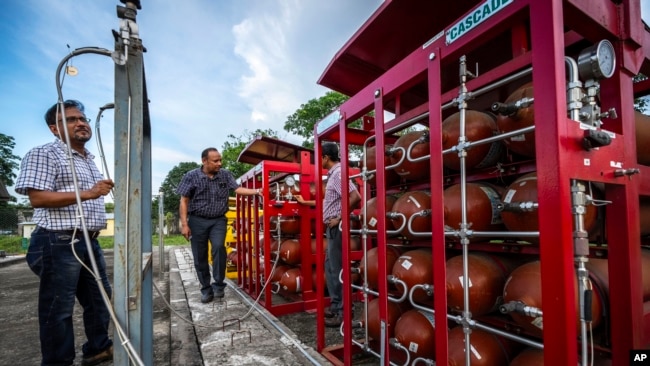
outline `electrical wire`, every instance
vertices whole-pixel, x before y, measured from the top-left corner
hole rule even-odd
[[[86,222],[80,194],[79,183],[70,144],[70,137],[67,129],[64,127],[64,136],[75,190],[74,190],[81,227],[92,268],[91,272],[98,284],[102,298],[114,323],[119,338],[130,360],[139,365],[145,366],[144,364],[121,326],[113,308],[110,299],[106,293],[101,278],[94,254]],[[55,76],[56,86],[58,97],[58,103],[57,112],[62,115],[62,121],[66,120],[62,85],[61,72],[65,64],[73,57],[84,54],[97,54],[111,57],[112,53],[106,49],[94,47],[86,47],[72,50],[58,65]],[[75,257],[79,259],[75,252]],[[58,135],[61,137],[60,130]]]

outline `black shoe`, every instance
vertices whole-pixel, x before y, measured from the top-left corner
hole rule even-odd
[[[201,302],[204,303],[208,303],[212,301],[213,301],[214,295],[212,294],[203,294],[201,298]]]
[[[340,327],[341,323],[342,325],[343,318],[342,320],[342,315],[338,314],[330,318],[326,318],[324,322],[326,327]]]
[[[220,289],[222,290],[216,290],[215,293],[215,297],[218,298],[223,298],[225,294],[225,293],[224,289]]]
[[[333,313],[330,309],[325,309],[324,312],[324,316],[327,320],[327,318],[331,318],[335,316],[337,314]]]
[[[95,355],[88,357],[84,356],[81,363],[82,366],[90,366],[97,365],[103,362],[113,360],[113,345],[103,351]]]

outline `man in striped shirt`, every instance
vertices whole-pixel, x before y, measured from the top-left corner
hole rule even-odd
[[[328,169],[328,174],[323,205],[323,221],[325,225],[328,244],[324,265],[326,282],[331,301],[329,310],[325,310],[325,325],[329,327],[338,327],[342,323],[343,313],[342,285],[339,279],[339,274],[342,268],[342,234],[339,227],[341,221],[342,201],[341,167],[338,146],[334,143],[324,143],[322,147],[322,168]],[[361,199],[355,185],[350,181],[349,186],[349,208],[355,208]]]

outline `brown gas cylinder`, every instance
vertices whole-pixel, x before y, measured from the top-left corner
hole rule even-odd
[[[476,252],[468,254],[468,267],[469,309],[473,316],[481,316],[496,310],[501,303],[504,285],[509,275],[516,267],[517,262],[506,257]],[[448,306],[453,310],[462,311],[464,306],[463,256],[459,255],[451,258],[446,263],[446,277],[447,299]]]
[[[298,293],[302,292],[302,288],[303,280],[300,268],[291,268],[284,272],[282,276],[279,281],[280,287],[285,291],[294,293]]]
[[[640,232],[641,236],[650,235],[650,198],[640,197]]]
[[[510,184],[503,195],[502,200],[504,205],[514,204],[524,202],[538,202],[537,177],[537,173],[534,172],[523,175]],[[513,231],[539,231],[538,212],[537,208],[529,211],[509,211],[507,209],[501,212],[501,217],[508,230]],[[597,229],[598,217],[598,210],[596,206],[587,204],[584,219],[585,230],[591,233]],[[534,243],[539,243],[539,238],[526,237],[525,240]],[[592,194],[597,195],[598,191],[592,190]]]
[[[395,325],[395,337],[400,344],[408,349],[411,355],[411,360],[420,357],[433,360],[435,356],[435,325],[434,314],[415,309],[412,309],[405,312],[400,316]]]
[[[312,254],[316,254],[317,248],[317,243],[318,243],[316,238],[311,238],[311,245],[310,243],[311,248],[311,252]],[[324,237],[322,237],[321,240],[323,253],[325,253],[327,249],[328,240]]]
[[[350,243],[349,241],[350,250],[355,251],[356,251],[362,250],[362,239],[360,236],[356,235],[352,235],[351,237],[350,235]]]
[[[282,235],[294,235],[300,233],[300,229],[301,223],[299,216],[282,216],[279,222],[279,227]],[[278,216],[270,216],[270,229],[273,234],[277,234],[278,224]]]
[[[476,231],[494,231],[503,229],[501,217],[498,207],[503,189],[499,187],[486,183],[480,182],[466,183],[466,192],[467,220],[470,225],[470,229]],[[459,230],[462,219],[461,184],[456,184],[446,188],[443,193],[444,207],[444,216],[445,228],[453,230]]]
[[[520,347],[514,343],[514,342],[479,329],[473,329],[470,335],[470,364],[473,366],[507,366]],[[464,332],[462,327],[458,326],[449,330],[448,335],[448,366],[460,366],[465,365],[465,347]]]
[[[421,249],[411,250],[404,253],[397,259],[392,268],[392,275],[405,282],[407,286],[407,293],[415,284],[433,284],[433,278],[432,255],[430,249]],[[424,290],[420,289],[413,292],[413,300],[418,303],[426,305],[433,306],[433,296],[429,296]],[[401,285],[395,285],[397,292],[397,296],[401,297],[403,293],[403,289]]]
[[[312,289],[313,291],[317,291],[317,276],[316,265],[312,266],[312,271],[311,275],[312,279]],[[323,274],[323,289],[327,289],[327,282],[325,277]]]
[[[467,110],[465,121],[465,134],[467,142],[473,142],[487,138],[492,137],[497,134],[497,125],[493,116],[489,114],[472,110]],[[504,150],[503,145],[500,141],[474,146],[467,150],[467,154],[465,159],[466,169],[478,169],[493,166],[498,162],[502,155]],[[442,148],[445,150],[457,145],[460,134],[460,112],[456,112],[445,119],[442,123]],[[443,156],[443,165],[449,169],[460,170],[460,160],[457,153],[448,153]]]
[[[518,354],[512,361],[509,366],[544,366],[544,351],[540,349],[528,348]]]
[[[366,204],[366,222],[368,230],[377,230],[377,223],[381,214],[385,216],[386,213],[391,211],[393,206],[397,199],[398,198],[392,195],[387,195],[385,201],[385,206],[383,210],[377,210],[377,198],[373,197],[368,200]],[[386,219],[386,230],[394,230],[392,222],[388,219]],[[364,221],[363,212],[361,220]]]
[[[381,339],[381,326],[379,306],[379,298],[376,298],[368,302],[367,307],[367,314],[365,308],[361,319],[366,319],[366,313],[367,315],[368,323],[367,325],[369,337],[376,340]],[[398,304],[388,301],[388,306],[387,304],[388,312],[386,322],[386,337],[392,338],[394,334],[394,327],[398,319],[402,314],[403,312],[401,308]]]
[[[363,165],[364,158],[366,162],[366,169],[369,171],[376,171],[376,146],[367,147],[365,155],[361,161]],[[386,186],[392,186],[400,182],[400,177],[397,173],[395,169],[390,169],[385,171]],[[392,161],[389,152],[393,145],[386,145],[385,152],[385,166],[390,166]],[[374,186],[376,185],[376,172],[370,175],[369,174],[367,181],[369,185]]]
[[[590,274],[592,281],[596,283],[607,293],[609,293],[609,266],[607,259],[590,258],[586,263],[586,267]],[[641,249],[641,278],[643,301],[650,301],[650,250]]]
[[[411,216],[421,211],[431,209],[431,200],[429,192],[419,191],[414,191],[412,192],[406,192],[396,200],[391,210],[391,211],[403,214],[406,218],[406,223],[401,233],[401,235],[410,240],[415,240],[419,238],[426,238],[426,236],[418,235],[409,232],[408,223]],[[412,220],[411,228],[414,233],[431,233],[431,216],[418,216]],[[395,229],[399,229],[402,225],[403,217],[398,217],[391,220]]]
[[[504,304],[513,301],[521,301],[524,305],[537,308],[543,310],[541,288],[541,274],[540,261],[533,261],[520,266],[513,271],[507,281],[504,287]],[[531,317],[514,312],[509,313],[516,322],[533,335],[542,337],[543,323],[541,317]],[[603,301],[597,288],[598,284],[594,281],[590,281],[594,289],[592,299],[592,327],[595,328],[601,323],[603,313],[602,302]],[[578,303],[577,278],[575,279],[575,289],[576,304]],[[580,323],[578,318],[576,324],[576,328],[579,332]],[[576,313],[579,314],[579,310],[576,305]]]
[[[227,256],[227,261],[228,265],[233,265],[231,266],[237,267],[238,265],[238,257],[237,252],[236,250],[232,250]]]
[[[299,240],[295,239],[285,239],[280,245],[280,257],[282,261],[286,263],[291,265],[295,265],[301,262],[301,245]]]
[[[378,290],[378,271],[379,267],[378,258],[378,248],[375,247],[368,250],[367,251],[359,266],[362,276],[367,276],[368,285],[371,289]],[[386,261],[384,264],[386,268],[386,273],[391,275],[394,264],[401,254],[399,250],[392,246],[386,246]],[[365,262],[367,262],[367,269],[365,263]]]
[[[642,165],[650,166],[650,146],[647,141],[650,141],[650,116],[649,116],[635,110],[635,134],[636,142],[637,162]]]
[[[403,135],[395,142],[391,159],[391,165],[397,164],[402,158],[403,152],[407,154],[403,160],[396,168],[396,172],[401,178],[412,181],[428,180],[430,171],[430,159],[425,159],[414,162],[408,160],[408,156],[412,159],[430,155],[429,131],[413,131]],[[414,144],[409,155],[408,150],[412,144]]]
[[[271,274],[270,273],[270,277],[269,282],[274,283],[279,282],[282,277],[286,271],[292,268],[292,267],[287,265],[277,264],[275,268]]]
[[[534,125],[534,105],[530,105],[529,107],[521,108],[511,115],[497,115],[497,121],[498,128],[501,133],[510,132]],[[535,157],[535,150],[536,148],[534,131],[520,135],[512,136],[504,140],[505,144],[512,151],[518,154],[528,157]],[[524,98],[533,98],[533,90],[532,83],[528,83],[523,85],[516,90],[506,99],[505,104],[513,103]]]

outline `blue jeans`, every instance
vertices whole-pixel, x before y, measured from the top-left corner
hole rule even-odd
[[[220,217],[213,219],[208,219],[196,216],[189,215],[188,225],[191,231],[191,245],[196,273],[201,285],[201,291],[202,295],[218,293],[223,293],[226,286],[224,282],[225,276],[227,258],[226,257],[225,240],[227,227],[227,220],[225,216]],[[211,243],[212,267],[212,275],[215,283],[211,283],[210,269],[208,259],[208,239]]]
[[[70,235],[54,233],[38,227],[32,234],[26,260],[31,270],[40,277],[38,307],[42,361],[41,365],[72,365],[75,357],[74,335],[72,317],[76,297],[83,308],[83,318],[85,333],[87,340],[82,346],[83,356],[92,356],[112,345],[108,332],[110,317],[108,310],[101,296],[99,287],[92,273],[88,272],[75,257],[72,251]],[[110,298],[112,292],[106,273],[106,266],[104,256],[97,240],[92,238],[93,254],[100,271],[102,283]],[[83,236],[79,236],[79,241],[74,244],[75,251],[84,264],[92,269],[88,251]]]
[[[326,253],[324,265],[325,269],[325,277],[330,298],[330,311],[334,314],[343,314],[342,284],[339,279],[340,272],[342,268],[342,234],[337,224],[335,227],[326,227],[326,236],[328,240],[328,245]]]

